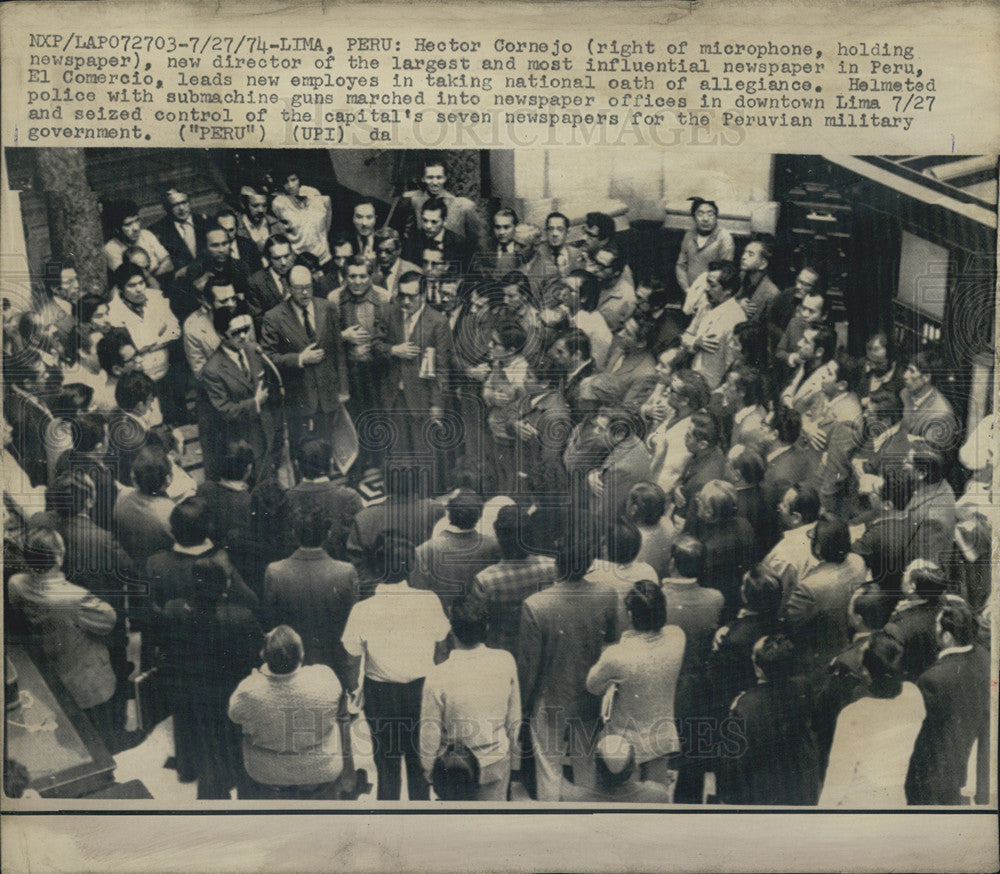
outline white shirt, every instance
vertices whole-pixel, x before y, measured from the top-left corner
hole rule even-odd
[[[373,597],[355,604],[349,616],[342,637],[342,642],[347,652],[355,656],[365,655],[365,677],[378,682],[408,683],[425,676],[434,666],[435,645],[447,636],[451,629],[437,594],[428,590],[412,589],[405,581],[394,584],[378,584]]]
[[[718,344],[717,351],[710,353],[699,347],[692,362],[691,369],[703,375],[712,391],[719,386],[726,371],[733,362],[736,356],[733,344],[733,334],[735,326],[746,321],[746,315],[739,303],[732,297],[718,305],[710,308],[703,308],[697,312],[690,326],[683,336],[685,344],[690,349],[696,340],[714,339]]]
[[[181,335],[180,325],[162,295],[147,294],[147,302],[142,317],[130,308],[118,294],[113,297],[108,307],[108,322],[113,326],[123,327],[127,329],[136,348],[140,349],[152,345],[157,345],[177,340]],[[153,352],[142,354],[139,359],[141,368],[154,382],[162,379],[167,373],[169,362],[169,354],[167,349],[160,349]]]
[[[241,218],[242,225],[248,236],[256,245],[259,250],[263,252],[264,245],[270,235],[270,228],[266,218],[262,220],[260,224],[255,226],[251,223],[247,215],[243,214]]]

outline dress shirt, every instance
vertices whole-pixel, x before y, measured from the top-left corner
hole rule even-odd
[[[128,306],[118,294],[112,298],[108,310],[108,322],[113,326],[127,328],[136,348],[141,349],[148,346],[164,344],[178,339],[181,335],[180,325],[163,296],[158,294],[148,294],[147,303],[141,316]],[[169,352],[166,348],[140,355],[140,368],[155,382],[166,376],[169,364]]]
[[[265,243],[271,234],[271,230],[268,222],[266,218],[261,221],[259,225],[253,225],[246,214],[241,214],[240,220],[248,238],[252,240],[260,251],[263,252]]]
[[[408,683],[426,676],[434,666],[435,645],[446,638],[450,630],[450,625],[443,611],[439,597],[433,591],[413,589],[405,581],[394,584],[379,584],[372,597],[356,604],[352,609],[341,640],[348,653],[355,656],[366,655],[365,677],[380,682]]]
[[[194,258],[197,254],[197,240],[193,220],[192,218],[182,222],[174,221],[174,227]]]
[[[146,252],[150,260],[150,272],[155,275],[161,267],[169,258],[169,254],[153,233],[145,228],[139,231],[138,241],[134,244]],[[114,271],[122,264],[125,253],[131,244],[127,244],[117,238],[111,238],[105,245],[103,250],[109,270]]]
[[[726,371],[736,359],[736,353],[732,341],[735,326],[746,321],[746,315],[739,303],[733,297],[716,306],[702,309],[695,315],[691,325],[684,334],[686,344],[690,348],[696,340],[706,339],[712,335],[718,342],[718,349],[711,353],[699,348],[696,352],[690,368],[704,375],[711,391],[719,386]]]

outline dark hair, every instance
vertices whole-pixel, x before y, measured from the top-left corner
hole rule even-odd
[[[498,325],[495,330],[501,345],[506,350],[513,350],[518,353],[523,349],[527,341],[527,333],[522,325],[515,321],[511,320],[507,320]]]
[[[126,260],[112,273],[112,284],[121,291],[130,279],[136,276],[139,276],[145,279],[145,273],[141,267],[131,262]]]
[[[588,212],[585,217],[585,227],[596,227],[599,239],[606,240],[613,238],[615,234],[615,226],[614,219],[610,216],[601,212]]]
[[[785,634],[767,635],[755,644],[752,657],[754,665],[762,671],[766,679],[773,682],[790,678],[794,672],[796,660],[796,650],[793,641]]]
[[[862,663],[870,677],[869,687],[873,697],[886,699],[898,696],[902,690],[903,676],[902,666],[903,646],[891,635],[881,631],[876,631],[869,640],[862,657]]]
[[[744,574],[741,587],[741,597],[747,609],[759,614],[769,614],[776,613],[781,605],[783,594],[783,586],[779,577],[763,564],[758,564]]]
[[[485,612],[473,599],[463,594],[458,597],[453,603],[450,612],[451,628],[457,640],[464,646],[471,647],[483,642],[486,636],[487,628],[487,620]]]
[[[822,354],[819,359],[823,363],[829,362],[833,357],[837,348],[837,338],[834,329],[828,324],[823,321],[817,324],[806,328],[805,330],[815,332],[814,343],[814,349],[822,349]]]
[[[747,406],[762,404],[764,397],[762,376],[760,370],[745,364],[741,364],[734,367],[731,372],[734,376],[733,384],[737,391],[742,395]]]
[[[148,375],[141,371],[136,370],[124,373],[115,388],[115,398],[118,405],[123,411],[132,412],[141,404],[149,401],[155,396],[154,383]]]
[[[473,529],[482,515],[484,503],[482,497],[471,489],[461,488],[456,495],[448,501],[447,510],[449,521],[452,525],[463,530]]]
[[[162,495],[171,473],[171,466],[163,449],[158,446],[142,446],[132,463],[131,472],[133,483],[142,494],[152,496]]]
[[[945,365],[945,358],[941,347],[935,343],[929,343],[910,358],[909,364],[916,368],[921,374],[931,377],[932,381],[941,375]]]
[[[455,740],[435,759],[432,769],[431,780],[435,795],[441,801],[470,801],[475,799],[480,779],[480,767],[475,755],[462,740]]]
[[[276,233],[269,236],[265,242],[263,249],[264,256],[270,257],[270,254],[273,247],[277,245],[289,245],[291,248],[291,243],[288,237],[282,233]]]
[[[665,514],[667,501],[666,495],[662,488],[654,483],[648,482],[639,482],[634,485],[629,493],[627,504],[632,511],[632,519],[637,525],[651,526],[656,525]]]
[[[37,574],[42,574],[59,565],[59,555],[63,548],[62,538],[54,529],[42,526],[30,530],[27,535],[23,552],[23,558],[30,571]]]
[[[212,315],[213,327],[217,334],[221,337],[227,334],[232,322],[237,318],[250,315],[247,305],[243,300],[238,299],[236,309],[225,308],[213,310]]]
[[[246,475],[247,467],[254,463],[254,453],[248,442],[244,440],[235,440],[227,443],[225,452],[220,461],[218,471],[220,478],[234,481],[242,479]]]
[[[795,490],[795,497],[789,506],[790,512],[798,514],[804,524],[815,522],[819,517],[821,502],[819,494],[815,487],[802,483],[796,483],[788,488]]]
[[[675,379],[679,380],[680,387],[677,393],[685,402],[690,409],[695,412],[705,409],[711,398],[711,392],[703,375],[693,370],[686,368],[682,368],[675,371],[671,376],[671,382]]]
[[[756,321],[744,321],[734,326],[733,331],[734,338],[738,341],[745,366],[763,370],[771,367],[768,331],[766,325]]]
[[[401,237],[399,232],[395,228],[387,227],[383,227],[376,230],[374,234],[374,245],[377,247],[386,242],[391,241],[397,249],[401,247]]]
[[[183,501],[174,508],[170,515],[169,522],[172,536],[178,545],[185,547],[198,546],[208,538],[210,525],[207,502],[201,497],[194,496]]]
[[[532,293],[529,279],[525,273],[519,270],[515,270],[507,273],[498,280],[497,284],[502,290],[510,286],[515,286],[520,296],[526,301],[532,301]]]
[[[601,245],[596,254],[600,252],[606,252],[612,255],[611,263],[606,266],[616,275],[620,274],[624,269],[625,263],[624,255],[619,246],[612,242]]]
[[[660,630],[667,623],[667,606],[664,594],[657,582],[646,580],[640,580],[635,583],[632,589],[625,597],[625,606],[631,616],[634,629],[639,632]]]
[[[124,346],[135,345],[127,329],[120,327],[113,327],[97,342],[97,355],[100,366],[108,376],[113,375],[113,368],[117,366],[121,367],[125,364],[121,355],[121,350]]]
[[[860,392],[864,373],[864,361],[841,352],[836,354],[833,360],[836,362],[837,370],[836,381],[845,383],[846,391],[856,394]]]
[[[890,609],[890,601],[877,583],[873,583],[865,586],[853,597],[850,608],[860,619],[867,629],[876,630],[884,627],[889,617]]]
[[[762,249],[762,253],[765,259],[769,261],[773,254],[776,243],[775,239],[771,234],[765,233],[755,233],[750,241],[752,243],[756,243],[760,245]]]
[[[318,438],[304,441],[299,448],[297,455],[300,475],[306,478],[313,479],[323,476],[329,475],[332,452],[330,442]]]
[[[75,418],[76,426],[76,440],[75,449],[80,452],[90,452],[97,448],[104,439],[107,431],[107,423],[105,417],[101,414],[96,412],[80,411]]]
[[[954,638],[956,646],[966,646],[975,643],[978,632],[978,624],[976,618],[967,602],[957,596],[947,596],[937,616],[942,632],[950,632]]]
[[[912,463],[915,470],[924,474],[926,483],[931,486],[938,483],[944,478],[946,467],[944,457],[940,452],[925,440],[919,439],[912,442],[910,448],[912,455]]]
[[[289,674],[296,670],[302,662],[304,651],[302,640],[296,631],[287,625],[279,625],[266,634],[262,655],[269,670],[272,674],[283,675]]]
[[[556,341],[562,340],[566,346],[571,355],[579,353],[584,360],[590,359],[592,355],[592,350],[590,338],[586,333],[579,329],[574,327],[569,329],[557,337]]]
[[[813,532],[814,551],[821,560],[835,564],[840,564],[844,562],[851,547],[850,535],[847,523],[840,519],[833,519],[819,518],[816,523]]]
[[[415,283],[422,283],[423,277],[423,273],[415,270],[408,270],[399,277],[397,284],[400,285]],[[421,290],[423,290],[423,285],[421,284]]]
[[[947,581],[940,567],[935,562],[925,561],[919,565],[908,569],[904,573],[912,584],[916,595],[922,599],[933,600],[941,596],[947,589]]]
[[[67,362],[71,365],[75,365],[79,360],[79,351],[85,347],[90,348],[93,334],[97,332],[88,325],[76,323],[69,330],[64,348],[64,356]]]
[[[719,211],[717,204],[711,200],[707,200],[697,196],[686,198],[691,201],[690,214],[693,217],[699,208],[704,205],[710,206],[718,217]]]
[[[884,388],[880,388],[871,394],[868,399],[869,406],[877,407],[879,417],[885,416],[893,425],[902,419],[903,409],[902,401],[898,393]]]
[[[499,216],[510,218],[515,226],[519,223],[519,219],[516,213],[512,208],[502,207],[494,211],[492,218],[494,219]]]
[[[709,447],[719,446],[720,440],[719,428],[716,418],[710,413],[706,411],[695,411],[691,417],[691,431],[695,440],[706,442]]]
[[[587,271],[580,269],[571,272],[568,278],[575,278],[580,280],[580,286],[578,294],[580,308],[588,313],[596,310],[601,290],[600,283],[594,275]]]
[[[801,414],[795,409],[779,404],[774,411],[773,426],[779,442],[788,445],[794,445],[798,440],[801,434]]]
[[[441,197],[430,197],[421,205],[420,213],[440,211],[442,220],[447,219],[448,211],[446,202]]]
[[[120,231],[126,219],[134,216],[139,217],[139,208],[136,202],[132,200],[124,199],[112,201],[105,207],[104,213],[106,217],[108,228],[114,232]]]
[[[609,533],[608,552],[608,559],[617,564],[624,565],[633,562],[639,554],[642,542],[641,533],[635,524],[624,518],[620,518],[614,524]]]
[[[723,289],[733,293],[739,290],[739,274],[735,265],[730,261],[717,260],[710,263],[708,268],[709,272],[719,272],[720,275],[718,280]]]
[[[415,562],[415,550],[412,541],[397,530],[389,530],[380,533],[376,538],[372,550],[372,560],[371,567],[376,570],[378,582],[395,583],[405,580],[410,574]]]
[[[85,412],[93,400],[94,390],[92,386],[81,383],[69,383],[63,385],[58,393],[49,405],[51,412],[58,416],[75,416],[81,412]]]
[[[526,553],[525,545],[521,538],[521,514],[520,509],[516,504],[502,506],[497,513],[493,527],[500,550],[503,559],[516,559],[524,557]]]
[[[557,211],[549,213],[545,218],[543,225],[546,228],[550,220],[557,219],[562,220],[568,230],[570,226],[570,220],[566,215]]]
[[[311,509],[303,509],[295,514],[293,524],[295,536],[300,546],[307,548],[317,548],[323,545],[331,526],[331,518],[320,508],[316,507]]]
[[[93,501],[96,496],[95,486],[90,477],[80,468],[72,469],[58,476],[46,493],[45,505],[47,510],[63,518],[70,518],[77,515],[87,509],[88,503]]]
[[[684,577],[697,579],[701,577],[704,565],[704,547],[701,541],[691,534],[682,533],[674,541],[671,547],[671,557],[676,571]]]

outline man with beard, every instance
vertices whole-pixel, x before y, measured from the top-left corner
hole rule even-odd
[[[261,254],[264,254],[265,245],[272,234],[280,231],[280,223],[268,216],[268,199],[266,193],[259,188],[251,185],[244,185],[240,192],[240,197],[242,212],[239,218],[237,234],[253,243]]]

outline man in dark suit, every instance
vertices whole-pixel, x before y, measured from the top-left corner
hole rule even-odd
[[[761,483],[761,493],[767,507],[773,509],[792,485],[810,480],[819,468],[820,453],[801,438],[801,415],[793,409],[779,405],[774,412],[773,428],[776,438],[764,458],[766,466],[764,477]]]
[[[779,290],[767,275],[767,271],[775,241],[768,235],[760,235],[744,247],[740,262],[741,276],[741,288],[736,297],[746,313],[748,320],[768,324],[770,307],[779,296]]]
[[[907,802],[911,805],[956,805],[964,802],[960,791],[965,784],[969,757],[974,742],[978,741],[981,752],[989,741],[990,707],[990,653],[976,643],[977,622],[968,605],[952,595],[939,612],[936,621],[937,638],[940,650],[936,661],[916,682],[924,700],[926,715],[914,746],[905,784]],[[981,785],[977,785],[977,799],[983,794]]]
[[[400,278],[397,300],[390,305],[387,328],[387,342],[390,354],[389,367],[385,380],[384,407],[391,411],[401,434],[394,449],[408,454],[429,452],[426,437],[428,421],[441,421],[443,414],[443,380],[452,357],[452,340],[446,317],[426,304],[423,279],[418,273],[408,273]]]
[[[386,289],[394,298],[398,290],[399,280],[401,276],[410,271],[419,271],[419,266],[402,258],[402,242],[399,232],[393,228],[382,228],[375,232],[374,236],[375,254],[376,259],[375,263],[376,269],[372,276],[373,285]]]
[[[148,436],[148,417],[156,397],[153,381],[142,371],[127,371],[121,378],[115,388],[116,409],[111,413],[108,423],[108,465],[118,482],[125,486],[132,486],[131,465],[138,451],[146,444]]]
[[[259,479],[262,470],[271,470],[280,447],[278,426],[281,389],[277,377],[258,349],[250,346],[252,322],[246,307],[239,306],[235,312],[226,308],[213,312],[213,324],[222,342],[203,367],[200,380],[197,406],[199,430],[206,472],[211,479],[217,477],[228,443],[245,439],[252,449]]]
[[[268,566],[264,578],[263,607],[265,622],[269,628],[284,624],[295,628],[303,640],[306,664],[324,664],[333,669],[344,688],[354,688],[358,682],[351,670],[352,661],[344,649],[341,639],[349,614],[358,597],[358,578],[356,570],[349,563],[332,559],[323,548],[329,521],[328,515],[318,508],[304,509],[296,514],[295,533],[299,546],[291,556]]]
[[[246,300],[256,328],[259,334],[264,315],[287,298],[289,293],[289,274],[295,263],[295,254],[287,237],[281,233],[270,236],[265,245],[263,261],[264,266],[248,278]]]
[[[181,278],[187,267],[202,251],[205,233],[210,225],[206,217],[192,212],[187,194],[170,187],[163,193],[162,204],[167,216],[150,226],[150,230],[155,234],[169,254],[175,271],[175,278]]]
[[[260,251],[252,240],[239,234],[238,216],[235,211],[227,207],[218,212],[214,218],[215,224],[225,230],[229,238],[230,244],[229,254],[232,259],[241,262],[246,268],[248,274],[252,274],[263,267]]]
[[[715,418],[707,411],[698,411],[691,416],[691,425],[685,437],[685,445],[690,454],[675,488],[673,497],[676,515],[682,516],[688,521],[688,525],[693,525],[696,518],[695,499],[704,485],[713,480],[724,479],[726,471],[726,458],[719,445],[719,430]]]
[[[313,279],[309,269],[296,265],[290,272],[290,297],[265,314],[262,326],[262,346],[280,370],[284,379],[286,416],[291,450],[295,455],[305,438],[316,437],[332,442],[335,416],[349,397],[345,355],[335,308],[329,301],[313,298]]]
[[[519,400],[517,416],[511,425],[517,437],[516,454],[518,472],[527,490],[532,494],[562,495],[566,493],[568,482],[562,459],[573,425],[570,410],[559,388],[560,372],[550,367],[539,374],[540,387],[532,387],[529,397]]]
[[[903,510],[911,525],[910,536],[905,553],[908,562],[918,558],[927,559],[944,568],[950,558],[956,521],[954,492],[945,478],[945,463],[942,454],[928,443],[919,440],[912,443],[904,468],[914,484],[913,494]]]
[[[589,413],[593,412],[597,407],[596,402],[581,399],[581,382],[597,371],[592,356],[590,338],[582,331],[576,328],[571,328],[555,340],[549,348],[548,355],[552,363],[562,372],[562,394],[570,409],[574,423],[579,423]]]
[[[471,258],[469,243],[445,227],[448,211],[447,207],[443,200],[436,198],[430,198],[422,205],[420,213],[421,224],[419,229],[409,238],[407,247],[404,248],[404,256],[411,262],[422,263],[424,248],[436,248],[442,252],[446,263],[457,263],[463,273],[468,269]]]

